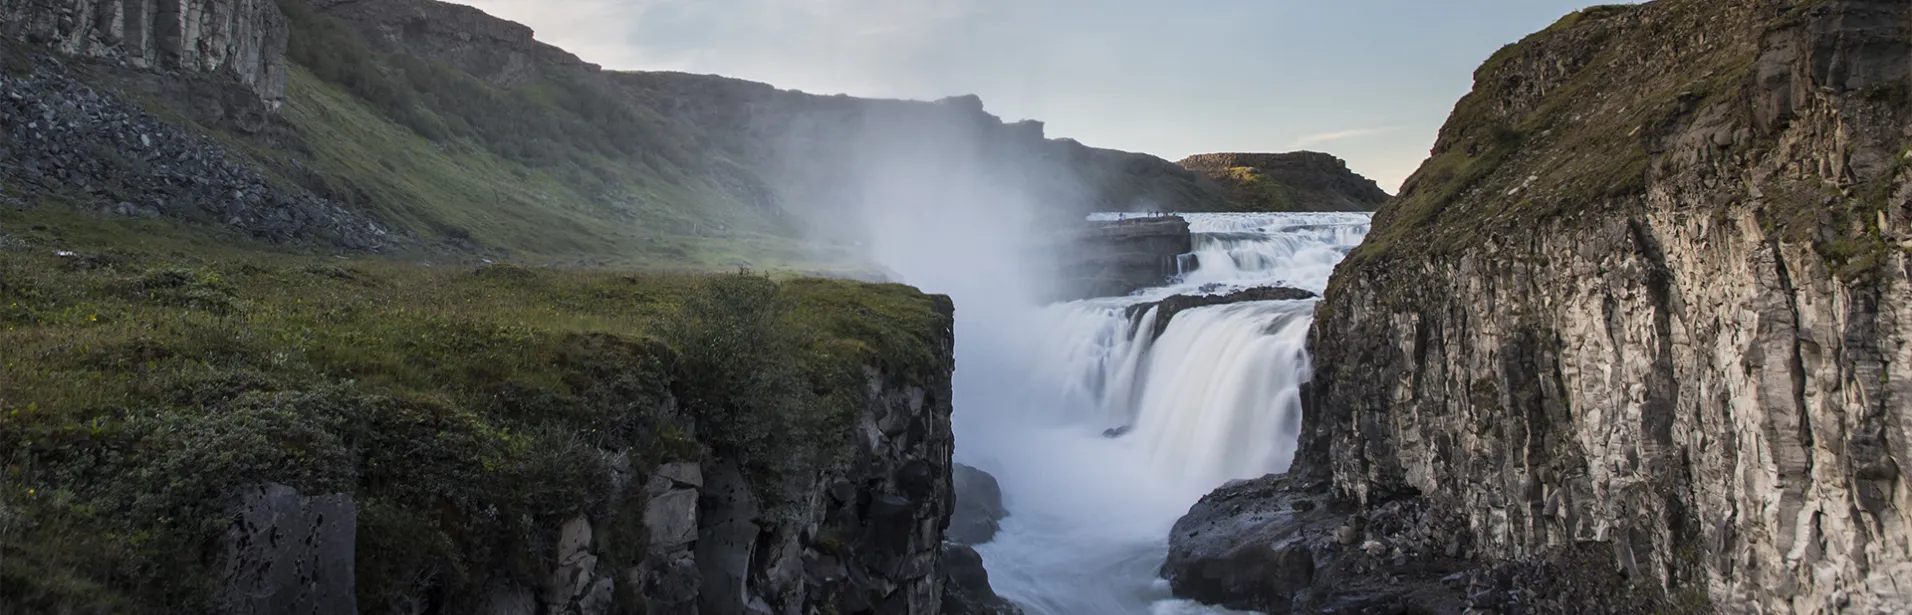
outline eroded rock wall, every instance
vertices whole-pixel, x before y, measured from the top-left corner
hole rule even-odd
[[[250,88],[268,108],[277,108],[283,99],[287,67],[284,55],[288,31],[276,0],[0,0],[0,34],[68,54],[123,61],[135,67],[226,74]]]
[[[668,462],[637,474],[627,452],[611,453],[617,473],[607,498],[637,503],[645,542],[639,550],[617,542],[634,538],[601,531],[616,520],[579,515],[543,532],[554,538],[549,555],[533,559],[546,567],[526,577],[521,570],[475,567],[466,573],[492,580],[479,597],[418,596],[404,603],[425,611],[448,604],[476,604],[478,612],[496,615],[602,615],[631,612],[662,614],[749,614],[876,613],[907,615],[938,615],[950,603],[968,613],[1015,613],[1015,609],[989,592],[986,578],[946,598],[946,559],[957,558],[959,582],[983,574],[973,552],[945,545],[944,535],[952,510],[951,390],[953,333],[946,328],[937,350],[941,365],[911,367],[912,376],[868,367],[851,447],[794,478],[800,499],[789,506],[773,506],[734,464],[721,460]],[[353,535],[357,506],[348,495],[302,496],[286,486],[271,485],[246,489],[235,497],[233,526],[225,539],[227,554],[221,606],[229,613],[354,612]],[[403,605],[379,605],[400,612]]]
[[[1912,357],[1904,325],[1912,315],[1912,287],[1901,242],[1912,235],[1903,168],[1892,163],[1906,151],[1905,101],[1882,94],[1907,88],[1907,7],[1898,2],[1670,4],[1611,17],[1612,39],[1643,46],[1688,44],[1715,54],[1748,53],[1753,67],[1718,93],[1677,93],[1672,111],[1643,125],[1640,138],[1650,160],[1643,186],[1580,206],[1594,211],[1489,236],[1442,259],[1385,256],[1358,262],[1338,275],[1314,341],[1320,367],[1311,416],[1310,460],[1330,470],[1337,489],[1369,504],[1414,494],[1463,512],[1481,558],[1521,559],[1583,542],[1609,543],[1617,568],[1650,584],[1702,590],[1721,609],[1772,612],[1886,612],[1912,600],[1912,492],[1902,471],[1912,445]],[[1512,61],[1499,77],[1541,87],[1572,87],[1574,57],[1541,47]],[[1499,190],[1492,178],[1461,198],[1486,208],[1510,198],[1570,199],[1539,185]],[[1498,99],[1510,116],[1546,102],[1546,94]],[[1671,33],[1687,42],[1633,39],[1644,30]],[[1517,156],[1545,158],[1545,145]],[[1588,114],[1609,110],[1588,100]]]
[[[1360,500],[1379,503],[1416,493],[1468,514],[1465,529],[1485,558],[1520,559],[1591,540],[1611,544],[1615,564],[1636,578],[1704,586],[1715,603],[1774,612],[1874,612],[1904,601],[1912,589],[1907,486],[1900,469],[1912,432],[1906,401],[1912,376],[1903,324],[1912,312],[1902,259],[1890,264],[1891,283],[1857,286],[1834,279],[1827,262],[1808,247],[1773,242],[1746,216],[1715,221],[1660,213],[1493,247],[1455,263],[1418,269],[1423,285],[1410,290],[1365,280],[1342,284],[1333,297],[1337,328],[1319,333],[1322,368],[1316,408],[1340,410],[1320,421],[1336,486]]]
[[[1555,612],[1897,613],[1912,601],[1912,488],[1904,474],[1912,446],[1912,283],[1906,247],[1912,231],[1907,169],[1912,7],[1897,2],[1665,1],[1634,7],[1591,8],[1495,56],[1476,76],[1476,91],[1459,104],[1428,164],[1376,218],[1374,235],[1336,272],[1311,338],[1316,370],[1295,477],[1257,498],[1316,511],[1348,506],[1329,519],[1221,507],[1242,490],[1214,494],[1178,530],[1170,566],[1179,590],[1225,601],[1265,587],[1202,587],[1199,571],[1225,552],[1202,544],[1218,530],[1307,557],[1298,569],[1413,581],[1359,597],[1446,613],[1469,607]],[[1361,589],[1319,573],[1295,590],[1254,595],[1309,613]],[[1605,594],[1595,602],[1558,598]]]

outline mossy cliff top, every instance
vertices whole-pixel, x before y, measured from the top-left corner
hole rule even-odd
[[[1891,3],[1831,0],[1663,0],[1640,5],[1601,6],[1579,11],[1493,55],[1475,74],[1475,89],[1457,104],[1423,167],[1407,181],[1401,194],[1378,212],[1373,236],[1349,260],[1355,266],[1463,251],[1485,241],[1570,227],[1601,217],[1674,207],[1720,212],[1742,207],[1757,210],[1762,225],[1785,239],[1831,245],[1852,238],[1880,239],[1865,220],[1890,207],[1891,186],[1900,181],[1894,155],[1905,150],[1899,131],[1883,129],[1906,111],[1905,40],[1894,31]],[[1842,141],[1813,138],[1830,130],[1849,135]]]
[[[112,221],[48,208],[0,209],[0,553],[0,594],[26,610],[141,611],[165,604],[191,611],[213,590],[222,508],[238,485],[277,481],[310,493],[351,493],[359,504],[359,604],[378,613],[427,573],[446,591],[471,591],[486,573],[539,570],[562,520],[584,513],[625,549],[643,549],[642,523],[607,485],[613,474],[678,459],[738,462],[756,484],[770,484],[828,461],[844,445],[871,366],[892,382],[932,382],[951,370],[952,304],[903,286],[742,274],[644,273],[506,266],[454,267],[288,255],[230,246],[173,223]]]
[[[1388,200],[1389,195],[1375,182],[1352,171],[1344,160],[1325,153],[1300,151],[1287,153],[1223,153],[1195,155],[1178,162],[1180,166],[1200,173],[1228,189],[1231,209],[1239,211],[1371,211]]]

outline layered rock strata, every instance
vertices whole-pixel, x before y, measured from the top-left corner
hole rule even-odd
[[[1458,105],[1426,165],[1376,218],[1371,238],[1336,272],[1312,337],[1316,371],[1289,498],[1303,498],[1341,521],[1315,522],[1253,512],[1279,501],[1272,494],[1249,497],[1257,505],[1215,509],[1241,494],[1218,491],[1178,531],[1168,572],[1178,591],[1216,601],[1311,612],[1363,591],[1323,571],[1378,553],[1373,574],[1411,580],[1456,566],[1471,572],[1366,597],[1438,612],[1517,606],[1527,612],[1640,612],[1893,613],[1912,603],[1912,493],[1904,471],[1912,445],[1912,351],[1904,325],[1912,311],[1907,251],[1912,224],[1906,160],[1912,84],[1912,6],[1864,0],[1665,2],[1588,9],[1498,54],[1476,74],[1476,90]],[[1314,564],[1275,568],[1316,573],[1281,585],[1205,583],[1219,550],[1215,531],[1292,554],[1300,544]],[[1578,603],[1560,583],[1610,588],[1605,599]],[[1375,526],[1388,510],[1425,510],[1407,525]]]

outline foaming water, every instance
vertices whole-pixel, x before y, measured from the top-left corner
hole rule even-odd
[[[1247,478],[1285,469],[1293,455],[1300,421],[1299,387],[1309,370],[1305,344],[1313,305],[1308,302],[1265,302],[1230,305],[1196,310],[1179,315],[1149,353],[1149,377],[1143,386],[1140,416],[1133,433],[1144,442],[1151,466],[1160,471],[1211,487],[1233,478]]]
[[[1182,311],[1156,337],[1156,310],[1130,308],[1177,294],[1211,294],[1258,286],[1284,285],[1321,292],[1335,264],[1366,236],[1368,216],[1359,214],[1186,214],[1196,235],[1195,268],[1174,284],[1123,298],[1089,300],[1031,309],[1020,316],[959,325],[957,392],[958,458],[998,476],[1010,514],[996,540],[979,547],[997,591],[1035,614],[1225,613],[1171,598],[1159,574],[1171,526],[1197,499],[1228,480],[1284,471],[1293,456],[1300,417],[1299,388],[1310,372],[1304,344],[1315,301],[1250,302]]]

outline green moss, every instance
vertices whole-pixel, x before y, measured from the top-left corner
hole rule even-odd
[[[506,266],[425,268],[377,260],[344,260],[252,251],[241,243],[202,247],[189,235],[166,240],[173,223],[35,217],[24,248],[0,252],[0,452],[0,588],[27,610],[79,604],[110,611],[134,603],[200,611],[213,583],[224,500],[240,485],[272,480],[312,493],[352,493],[360,504],[360,604],[369,613],[385,612],[395,597],[417,593],[412,580],[432,579],[455,611],[472,608],[484,571],[504,568],[532,583],[564,519],[586,513],[619,542],[617,567],[632,565],[643,550],[637,500],[608,494],[611,452],[629,450],[640,469],[660,461],[713,455],[743,463],[760,485],[816,466],[844,436],[862,389],[862,364],[929,374],[947,366],[941,341],[949,329],[947,301],[897,286],[686,273],[643,273]],[[140,247],[104,250],[83,240],[138,235],[119,225],[155,230]],[[728,345],[702,344],[736,324],[751,325]]]

